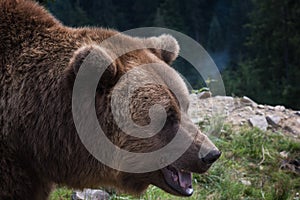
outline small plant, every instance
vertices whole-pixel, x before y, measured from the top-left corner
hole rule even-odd
[[[69,200],[71,199],[72,191],[69,189],[62,187],[60,188],[58,188],[51,193],[49,200]]]
[[[197,90],[192,90],[191,93],[194,94],[198,94],[205,91],[209,91],[211,90],[207,87],[203,87]]]

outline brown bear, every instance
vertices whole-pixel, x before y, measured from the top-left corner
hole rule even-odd
[[[208,170],[212,163],[218,159],[221,154],[205,135],[201,133],[188,117],[187,113],[188,105],[188,90],[180,76],[169,65],[177,58],[179,47],[175,39],[169,35],[163,35],[159,37],[145,38],[130,37],[113,30],[98,28],[72,28],[64,26],[42,7],[30,0],[0,0],[0,81],[1,85],[0,94],[0,199],[46,199],[53,188],[57,184],[80,189],[87,187],[95,188],[101,186],[114,187],[126,193],[133,194],[140,194],[151,184],[155,185],[169,193],[181,196],[189,196],[193,193],[191,173],[202,173]],[[180,157],[170,164],[160,169],[141,173],[126,172],[106,165],[94,157],[81,140],[76,129],[72,112],[72,92],[74,83],[84,61],[92,53],[109,64],[98,83],[95,93],[95,108],[98,122],[106,136],[117,147],[132,152],[142,153],[154,151],[167,145],[175,136],[176,132],[180,129],[183,134],[182,143],[191,139],[192,143]],[[164,108],[166,115],[165,123],[162,129],[156,134],[147,138],[141,138],[126,133],[116,123],[112,109],[112,92],[116,88],[125,88],[128,81],[132,84],[136,84],[145,79],[161,79],[160,84],[150,83],[144,85],[135,90],[129,100],[119,96],[115,100],[117,104],[129,103],[129,112],[133,122],[141,126],[149,124],[151,120],[149,111],[153,105],[159,105]],[[158,48],[147,48],[135,50],[115,58],[115,51],[140,43],[154,43],[161,47],[170,49],[170,51],[162,50]],[[166,77],[162,80],[160,69],[139,68],[140,65],[159,62]],[[166,79],[171,81],[178,89],[183,103],[179,104],[180,100],[170,89]],[[104,40],[119,33],[119,42],[100,44]],[[135,77],[125,80],[121,79],[131,69],[136,69]],[[111,159],[120,163],[126,161],[126,157],[115,157],[111,154]],[[142,166],[146,163],[135,161],[134,166]],[[205,149],[208,153],[202,156],[200,148]],[[103,146],[97,146],[100,151],[104,151]],[[100,60],[98,67],[103,67]]]

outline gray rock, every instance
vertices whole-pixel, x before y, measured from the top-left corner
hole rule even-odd
[[[195,124],[199,124],[197,123],[201,122],[201,118],[197,117],[191,117],[191,121]]]
[[[247,105],[244,109],[244,110],[249,112],[253,111],[252,107],[248,106]]]
[[[102,190],[86,189],[82,190],[84,191],[75,191],[72,196],[72,200],[87,200],[85,199],[94,200],[109,200],[110,198],[109,194],[106,192]]]
[[[266,108],[265,107],[264,105],[259,104],[257,107],[257,108],[262,109]]]
[[[280,122],[282,118],[280,116],[274,115],[268,115],[266,118],[268,123],[271,125],[276,127],[279,126],[279,122]]]
[[[256,115],[252,117],[249,120],[250,124],[254,127],[256,127],[260,129],[261,130],[266,131],[268,126],[268,124],[266,118],[264,116],[260,116]]]
[[[266,107],[270,110],[274,110],[276,109],[272,106],[268,106]]]
[[[247,186],[251,186],[251,181],[247,180],[243,178],[243,179],[240,180],[242,184]]]
[[[274,109],[277,111],[284,111],[285,109],[285,107],[280,105],[277,105],[277,107],[276,105]]]
[[[196,100],[197,98],[197,94],[193,94],[195,93],[191,94],[190,95],[191,100]]]
[[[264,116],[264,113],[262,111],[258,110],[256,110],[256,114],[263,116]]]
[[[248,106],[256,107],[257,105],[253,100],[246,96],[244,96],[244,97],[240,99],[241,104]]]
[[[296,131],[293,130],[291,126],[286,125],[284,128],[284,130],[285,130],[295,135],[297,134]]]
[[[199,92],[198,97],[199,99],[203,99],[210,98],[212,95],[213,94],[209,91],[204,91],[200,93]]]
[[[215,99],[220,100],[222,100],[230,102],[234,102],[234,98],[230,96],[215,96]]]

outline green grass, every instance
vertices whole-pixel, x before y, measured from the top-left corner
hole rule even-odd
[[[288,152],[289,159],[300,159],[300,143],[278,133],[268,132],[264,132],[254,128],[244,127],[238,132],[233,132],[231,126],[225,125],[221,133],[218,137],[214,136],[210,139],[221,149],[223,153],[221,157],[206,174],[198,175],[194,175],[193,179],[194,193],[192,197],[186,199],[196,200],[203,199],[214,199],[218,200],[237,199],[252,200],[256,199],[277,200],[285,199],[292,200],[295,198],[297,192],[300,192],[300,175],[290,171],[286,171],[279,169],[283,159],[280,155],[280,152],[284,151]],[[121,195],[113,194],[111,199],[150,199],[148,200],[157,199],[173,199],[177,200],[181,199],[168,194],[156,187],[151,186],[144,195],[138,198],[126,195]],[[51,200],[70,199],[71,191],[63,188],[55,190],[51,195]]]
[[[69,200],[71,199],[72,191],[72,190],[62,187],[61,188],[57,188],[56,190],[51,193],[49,200]]]

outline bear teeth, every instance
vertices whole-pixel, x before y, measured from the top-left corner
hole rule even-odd
[[[177,182],[178,180],[178,176],[176,174],[172,173],[172,177],[174,182]]]

